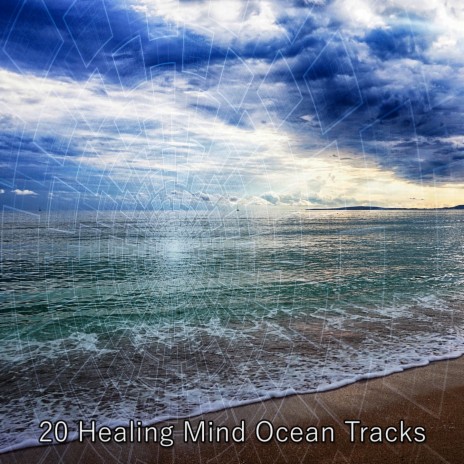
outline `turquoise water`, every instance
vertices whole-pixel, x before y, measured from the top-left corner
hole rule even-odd
[[[464,352],[464,320],[462,286],[464,282],[464,211],[382,211],[320,212],[273,208],[249,209],[241,211],[187,211],[54,214],[2,213],[0,284],[0,414],[7,427],[0,431],[0,451],[34,444],[41,431],[37,425],[43,420],[67,419],[72,430],[75,421],[97,419],[99,424],[126,424],[130,418],[152,422],[291,393],[331,388],[363,378],[395,371]]]

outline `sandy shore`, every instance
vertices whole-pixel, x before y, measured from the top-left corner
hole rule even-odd
[[[60,445],[31,448],[1,455],[0,463],[16,463],[140,463],[300,463],[460,463],[464,462],[464,357],[455,360],[438,362],[385,377],[356,383],[336,390],[317,394],[297,395],[229,409],[194,418],[189,421],[194,431],[200,420],[212,420],[216,425],[237,426],[245,419],[246,434],[244,443],[213,443],[207,444],[183,443],[184,421],[174,422],[173,447],[164,448],[157,444],[112,444],[91,443],[87,440]],[[298,426],[304,429],[311,426],[318,429],[318,442],[279,443],[275,436],[267,443],[260,443],[256,436],[256,424],[267,419],[275,429],[282,426],[289,428]],[[382,430],[372,429],[365,431],[364,444],[360,440],[360,432],[357,424],[352,437],[346,420],[360,420],[363,427],[379,426]],[[330,435],[326,433],[326,443],[322,442],[321,426],[333,429],[334,441],[330,443]],[[424,427],[426,440],[422,441],[420,434],[415,435],[415,427]],[[404,421],[404,428],[412,427],[401,440],[400,421]],[[267,427],[262,425],[262,439],[268,438]],[[395,443],[386,443],[385,435],[392,439],[398,438]],[[370,442],[378,439],[381,432],[384,443]],[[388,427],[395,427],[386,433]],[[289,434],[280,434],[284,438]]]

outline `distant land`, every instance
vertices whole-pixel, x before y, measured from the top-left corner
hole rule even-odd
[[[394,210],[392,211],[401,210],[460,210],[464,210],[464,205],[457,205],[452,207],[432,208],[410,208],[390,207],[368,206],[352,206],[333,208],[306,208],[306,210],[313,211],[329,211],[362,210],[360,211],[369,210]]]

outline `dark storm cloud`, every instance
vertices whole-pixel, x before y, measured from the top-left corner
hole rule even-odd
[[[312,8],[302,24],[286,14],[279,20],[279,24],[287,29],[291,42],[280,37],[270,41],[261,40],[237,44],[235,50],[242,59],[249,61],[259,59],[269,63],[269,73],[254,78],[255,88],[248,92],[248,100],[252,101],[257,92],[273,102],[267,109],[288,122],[303,126],[300,133],[308,130],[300,118],[311,113],[319,122],[322,136],[329,141],[337,139],[339,146],[355,150],[374,159],[384,168],[393,170],[402,177],[416,181],[440,180],[440,167],[454,161],[456,148],[445,139],[462,134],[460,126],[456,123],[460,116],[463,103],[452,75],[428,71],[435,64],[427,54],[436,36],[427,26],[426,21],[419,16],[401,17],[398,24],[353,33],[342,21],[329,19],[324,8]],[[272,94],[272,86],[286,85],[285,99]],[[366,140],[367,128],[372,125],[380,128],[371,140]],[[449,107],[450,102],[443,104],[444,96],[455,101],[456,108]],[[308,11],[308,2],[295,2],[303,10]],[[436,138],[433,147],[427,144],[431,137]],[[236,118],[231,118],[228,111],[229,123],[236,124]],[[389,144],[394,148],[388,151],[382,147]],[[285,72],[284,59],[291,72]],[[406,142],[415,139],[414,143]]]
[[[76,79],[83,79],[91,73],[96,66],[108,69],[104,51],[113,48],[118,41],[134,32],[125,14],[118,10],[108,8],[106,3],[101,0],[72,2],[33,0],[27,0],[21,4],[13,0],[6,0],[1,3],[0,10],[1,25],[3,32],[1,61],[4,66],[24,72],[30,72],[40,75],[67,75]]]
[[[204,68],[207,63],[218,58],[223,59],[225,52],[220,48],[213,46],[212,37],[205,37],[187,30],[179,30],[173,35],[172,27],[159,18],[151,21],[150,26],[156,33],[156,37],[149,33],[146,17],[133,10],[124,8],[125,4],[120,1],[88,0],[70,1],[27,0],[21,5],[15,0],[3,0],[0,5],[0,29],[3,33],[0,37],[1,42],[0,65],[24,73],[30,72],[43,76],[68,76],[77,80],[87,79],[96,68],[108,79],[114,81],[119,79],[123,86],[132,87],[146,78],[145,68],[174,61],[178,69]]]
[[[292,45],[282,51],[282,56],[291,63],[292,77],[286,81],[290,87],[294,78],[297,82],[304,98],[294,113],[295,119],[310,114],[318,119],[323,137],[329,141],[336,139],[340,147],[354,150],[374,159],[384,168],[393,170],[402,177],[413,180],[440,181],[443,166],[454,161],[456,149],[445,139],[462,134],[462,128],[457,122],[461,117],[464,102],[453,75],[433,70],[434,77],[429,78],[429,69],[438,63],[432,63],[426,53],[435,37],[423,27],[402,26],[374,29],[361,36],[341,27],[332,31],[330,25],[318,31],[318,39],[300,35]],[[370,125],[377,128],[370,140],[365,140]],[[275,80],[282,82],[283,75],[275,72]],[[431,137],[435,138],[434,147],[427,144]],[[397,148],[391,150],[385,149],[386,144]],[[412,145],[405,142],[412,139],[416,140]],[[299,123],[303,126],[302,131],[308,130],[304,123]],[[443,151],[444,147],[450,150],[446,155]],[[285,114],[286,108],[281,108],[281,114]]]
[[[411,26],[398,26],[390,28],[377,28],[370,31],[366,34],[364,40],[368,45],[373,54],[384,61],[390,59],[400,58],[423,59],[423,52],[430,46],[429,37],[425,36],[425,31],[417,28],[414,32]]]
[[[213,44],[213,36],[200,35],[187,30],[183,30],[181,35],[174,37],[160,38],[151,42],[146,46],[145,53],[145,64],[149,67],[167,63],[174,63],[178,72],[182,70],[196,74],[202,77],[206,77],[209,63],[224,60],[227,50]]]

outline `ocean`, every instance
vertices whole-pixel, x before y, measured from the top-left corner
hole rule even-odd
[[[131,420],[153,423],[299,392],[314,392],[456,356],[464,352],[464,317],[462,288],[464,283],[464,211],[307,211],[302,208],[242,207],[238,210],[111,212],[46,213],[30,214],[5,210],[1,216],[0,280],[0,452],[35,445],[43,431],[38,425],[43,421],[66,420],[72,439],[78,421],[96,420],[99,425],[125,425]]]

